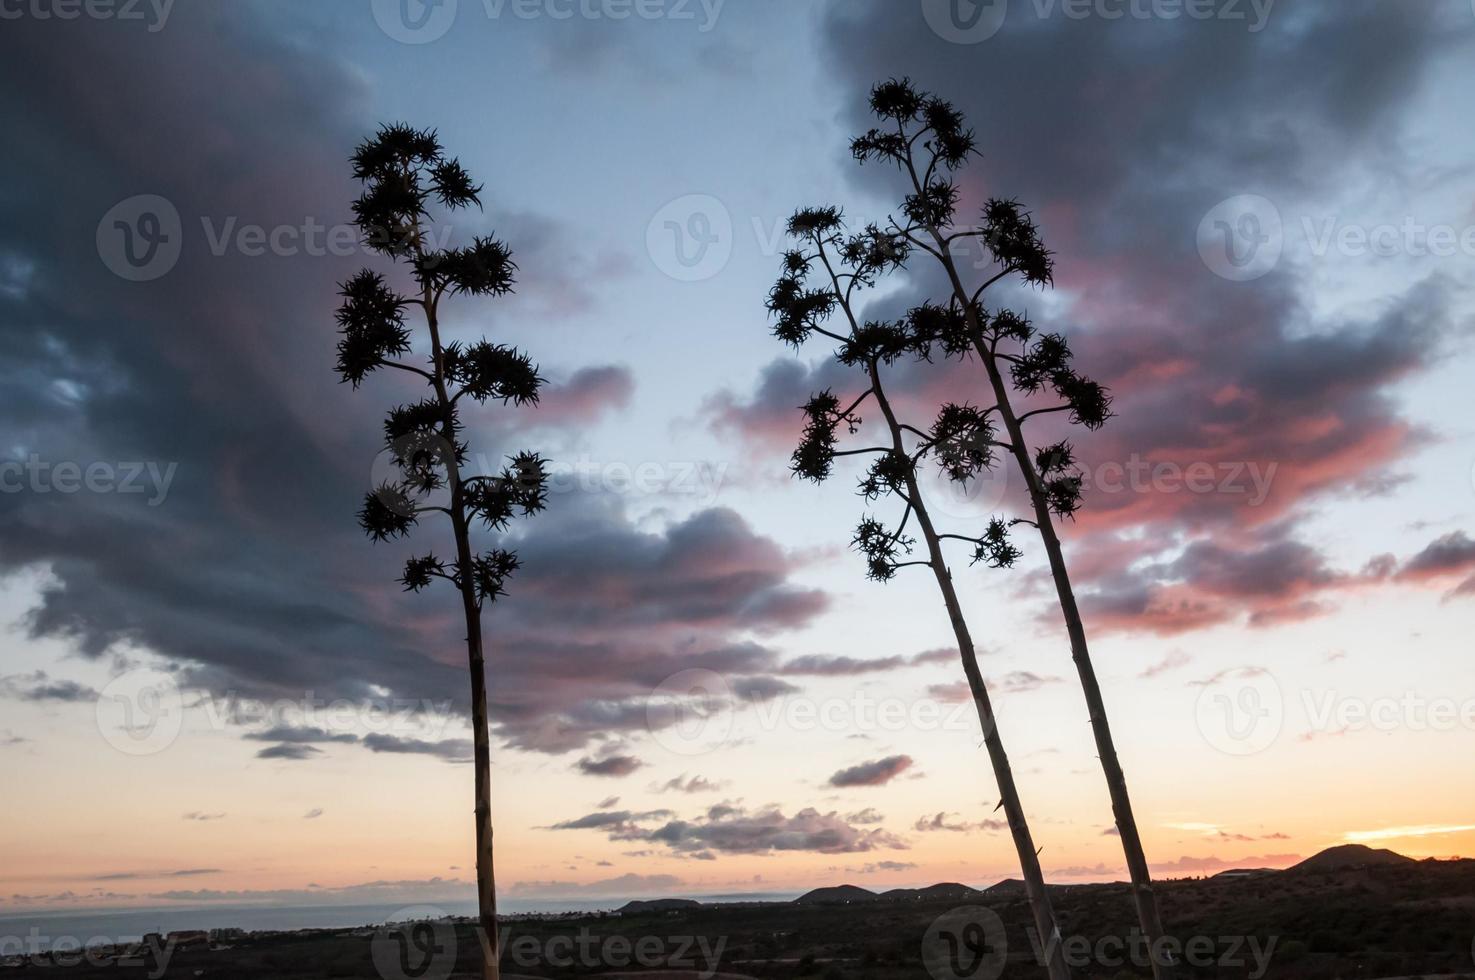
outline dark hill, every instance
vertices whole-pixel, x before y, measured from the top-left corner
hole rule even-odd
[[[882,897],[866,889],[850,884],[816,889],[796,899],[794,904],[805,905],[834,905],[878,902]]]
[[[879,897],[882,901],[901,902],[964,901],[980,897],[982,893],[975,889],[958,883],[941,883],[918,889],[893,889],[882,893]]]
[[[1287,870],[1291,872],[1306,872],[1317,873],[1380,866],[1401,866],[1417,864],[1415,860],[1386,849],[1376,849],[1357,844],[1347,844],[1326,849]]]
[[[701,903],[694,900],[684,899],[658,899],[656,900],[632,901],[621,907],[618,911],[624,914],[635,914],[655,912],[681,911],[701,908]]]

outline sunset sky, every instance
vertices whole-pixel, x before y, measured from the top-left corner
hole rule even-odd
[[[516,251],[517,295],[454,301],[450,332],[523,346],[550,380],[541,408],[478,410],[467,429],[480,466],[531,448],[556,461],[550,508],[514,531],[525,566],[487,616],[498,885],[508,902],[801,891],[819,885],[987,884],[1019,873],[943,606],[924,569],[874,585],[848,542],[864,512],[851,467],[818,488],[787,473],[811,392],[860,390],[817,343],[796,354],[773,338],[764,306],[795,208],[835,203],[857,222],[891,214],[902,196],[895,171],[850,159],[872,83],[905,74],[966,112],[982,154],[961,176],[965,216],[991,196],[1019,198],[1057,256],[1053,291],[1010,286],[989,296],[1072,338],[1080,367],[1113,389],[1117,418],[1075,439],[1089,481],[1084,512],[1062,531],[1149,858],[1160,877],[1289,864],[1334,844],[1360,842],[1419,857],[1475,854],[1475,706],[1470,639],[1475,623],[1475,135],[1469,124],[1475,18],[1470,0],[1216,2],[1209,17],[1163,16],[1162,5],[998,0],[973,23],[934,0],[486,0],[348,3],[139,4],[133,16],[59,18],[48,2],[10,7],[0,28],[4,184],[0,194],[0,622],[0,911],[126,906],[450,901],[474,897],[465,651],[453,592],[402,593],[395,581],[408,546],[370,544],[353,514],[377,476],[382,411],[416,395],[408,381],[374,376],[356,393],[333,375],[338,282],[387,261],[348,242],[351,150],[383,121],[430,127],[484,186],[484,209],[447,220],[452,244],[493,231]],[[1037,540],[1021,532],[1016,570],[954,567],[1048,879],[1064,883],[1126,877],[1090,728]],[[1020,507],[1022,487],[1002,476],[962,496],[932,482],[938,513],[965,528]],[[897,369],[905,405],[980,398],[966,366]],[[130,276],[118,224],[162,218],[159,261]],[[940,294],[921,265],[870,296],[877,317]],[[650,713],[696,687],[722,705],[694,731]],[[125,711],[162,711],[146,736]]]

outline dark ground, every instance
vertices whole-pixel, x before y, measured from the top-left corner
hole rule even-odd
[[[987,928],[968,928],[968,916],[944,918],[944,939],[932,925],[958,906],[984,906],[1002,919],[1007,939],[1003,977],[1041,978],[1027,933],[1028,907],[1012,887],[1004,886],[970,898],[830,905],[788,904],[732,905],[510,922],[503,977],[662,976],[675,980],[703,976],[728,977],[881,980],[924,977],[941,980],[998,978],[996,935]],[[1159,887],[1170,930],[1183,941],[1198,936],[1196,964],[1183,970],[1184,977],[1368,978],[1475,975],[1475,861],[1423,862],[1405,865],[1162,882]],[[371,978],[382,980],[446,980],[455,974],[474,975],[476,940],[472,927],[424,925],[401,931],[344,930],[309,933],[252,935],[228,949],[176,947],[165,963],[43,965],[0,970],[4,980],[69,980]],[[1103,937],[1128,935],[1135,921],[1130,892],[1124,884],[1061,887],[1053,895],[1063,934],[1073,938],[1076,975],[1079,979],[1149,976],[1148,968],[1120,961],[1119,945],[1098,946]]]

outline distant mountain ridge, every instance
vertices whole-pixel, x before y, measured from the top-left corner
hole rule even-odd
[[[869,904],[891,904],[1023,898],[1025,892],[1024,883],[1018,879],[1004,879],[982,890],[954,882],[940,883],[921,888],[898,888],[879,893],[857,885],[845,884],[816,888],[793,900],[792,904],[810,906],[831,906]],[[1357,844],[1348,844],[1328,848],[1284,870],[1261,868],[1238,868],[1220,872],[1216,877],[1269,876],[1292,873],[1327,873],[1372,867],[1407,866],[1418,864],[1416,860],[1386,849],[1377,849]],[[623,913],[678,911],[703,906],[699,901],[681,899],[631,901],[619,910]],[[1048,888],[1086,887],[1051,884]]]

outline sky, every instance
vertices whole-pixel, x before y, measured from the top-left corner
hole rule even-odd
[[[1079,367],[1112,388],[1116,416],[1101,432],[1073,434],[1087,481],[1086,509],[1062,531],[1150,864],[1163,878],[1289,864],[1338,843],[1367,843],[1419,857],[1475,853],[1475,696],[1468,667],[1475,614],[1475,296],[1475,146],[1465,101],[1475,67],[1475,8],[1465,0],[994,1],[565,0],[89,5],[30,0],[0,7],[0,122],[8,136],[0,193],[0,721],[0,912],[127,906],[447,901],[473,897],[467,677],[452,593],[403,594],[395,582],[406,549],[363,539],[353,514],[383,468],[381,412],[415,395],[406,380],[374,377],[356,392],[333,375],[337,285],[363,267],[394,273],[349,232],[352,147],[385,121],[431,128],[484,186],[483,206],[436,226],[452,245],[493,231],[516,252],[516,295],[454,302],[448,330],[524,347],[549,381],[539,408],[479,410],[468,419],[475,466],[530,448],[554,460],[551,506],[511,533],[525,566],[487,616],[498,884],[508,902],[803,891],[818,885],[987,884],[1018,873],[945,611],[924,570],[876,585],[848,543],[866,509],[849,466],[818,487],[787,472],[810,393],[859,389],[818,343],[796,352],[774,339],[764,305],[795,208],[834,203],[857,223],[896,212],[899,175],[850,158],[872,84],[899,75],[956,103],[981,151],[958,178],[965,216],[993,196],[1019,199],[1056,255],[1053,290],[1005,283],[988,295],[1071,339]],[[1064,883],[1125,877],[1086,713],[1038,543],[1024,535],[1015,570],[953,566],[1047,878]],[[929,482],[938,515],[962,527],[1020,511],[1021,487],[1002,473],[961,494]],[[900,366],[894,384],[909,409],[972,397],[968,365]],[[894,316],[939,291],[936,275],[917,265],[871,294],[870,316]],[[694,724],[665,709],[697,701],[714,708]]]

